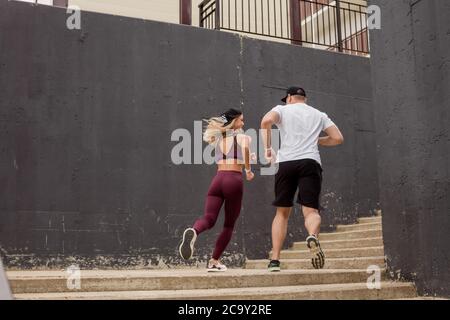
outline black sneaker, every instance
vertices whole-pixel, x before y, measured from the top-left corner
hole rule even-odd
[[[325,261],[325,256],[322,250],[318,239],[315,235],[312,235],[307,237],[306,242],[309,249],[312,255],[312,259],[311,260],[312,264],[315,269],[321,269],[324,267]]]
[[[271,260],[268,266],[268,271],[271,272],[279,272],[281,270],[280,265],[280,261],[278,260]]]
[[[189,228],[184,231],[183,235],[183,239],[181,244],[179,248],[179,252],[182,258],[186,260],[190,259],[192,257],[194,250],[194,246],[197,236],[195,229],[191,228]]]

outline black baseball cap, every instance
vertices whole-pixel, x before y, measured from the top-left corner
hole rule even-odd
[[[286,97],[280,100],[285,103],[289,95],[293,96],[294,95],[299,95],[305,97],[306,97],[306,93],[304,89],[300,87],[289,87],[286,92]]]

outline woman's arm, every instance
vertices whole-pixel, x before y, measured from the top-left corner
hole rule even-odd
[[[254,176],[253,172],[251,171],[250,156],[251,152],[250,151],[251,140],[250,136],[245,135],[241,135],[237,137],[240,138],[240,142],[238,141],[242,149],[242,153],[244,157],[244,165],[247,177],[247,180],[252,180]]]

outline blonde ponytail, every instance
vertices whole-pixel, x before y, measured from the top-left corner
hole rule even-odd
[[[229,131],[233,131],[233,129],[236,119],[234,119],[231,123],[226,126],[222,126],[227,122],[223,118],[219,117],[215,117],[208,119],[203,120],[207,123],[203,136],[203,140],[209,144],[216,144],[220,139],[222,137]]]

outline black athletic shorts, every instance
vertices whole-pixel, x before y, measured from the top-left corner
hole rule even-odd
[[[297,202],[304,206],[319,209],[319,202],[322,180],[322,169],[320,164],[316,161],[312,159],[302,159],[299,160],[283,162],[279,163],[278,171],[275,177],[275,200],[272,205],[279,207],[292,207],[295,194],[299,189]]]

